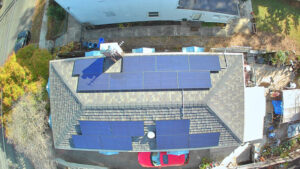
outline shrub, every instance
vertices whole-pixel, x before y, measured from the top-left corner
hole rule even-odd
[[[49,61],[52,57],[52,55],[45,49],[39,49],[34,45],[31,44],[21,49],[20,50],[17,54],[16,56],[17,58],[17,62],[21,64],[22,66],[26,68],[31,72],[32,76],[32,80],[35,81],[42,79],[42,80],[47,81],[48,77]]]
[[[57,4],[52,4],[54,5],[50,5],[47,10],[47,16],[50,18],[60,21],[64,19],[66,15],[65,10]]]
[[[30,82],[32,78],[30,71],[26,68],[22,67],[19,63],[16,62],[16,56],[13,54],[14,55],[10,56],[6,63],[5,63],[3,67],[0,68],[0,88],[2,89],[3,93],[3,112],[6,113],[10,108],[13,102],[17,100],[19,97],[23,95],[26,89],[26,87]]]

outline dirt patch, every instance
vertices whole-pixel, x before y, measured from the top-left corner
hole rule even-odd
[[[255,66],[255,70],[257,79],[257,83],[258,85],[262,83],[268,83],[272,84],[268,87],[268,89],[275,90],[282,90],[285,86],[286,88],[287,84],[291,81],[291,72],[290,72],[288,67],[282,67],[276,68],[278,67],[271,66],[264,64],[256,64]]]
[[[40,34],[42,22],[43,17],[44,9],[46,2],[46,0],[37,0],[35,5],[35,9],[32,20],[31,35],[31,43],[38,43],[40,38]]]
[[[114,42],[118,42],[125,41],[124,46],[121,47],[127,52],[131,52],[131,49],[135,48],[144,47],[151,47],[156,48],[156,51],[181,51],[181,48],[185,46],[202,46],[206,48],[206,51],[209,51],[210,48],[220,47],[243,46],[249,46],[255,49],[265,49],[269,51],[276,51],[280,50],[291,51],[295,51],[297,55],[300,55],[300,47],[295,40],[289,38],[289,37],[277,34],[271,33],[263,33],[259,32],[253,35],[251,34],[237,34],[231,37],[212,37],[190,36],[186,37],[182,36],[181,37],[177,36],[167,37],[150,37],[128,38],[120,38],[106,39],[106,41]]]

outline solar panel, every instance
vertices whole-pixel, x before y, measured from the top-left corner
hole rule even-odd
[[[155,56],[142,56],[144,57],[136,56],[133,56],[129,57],[124,57],[123,60],[123,68],[122,72],[138,72],[151,71],[155,71]]]
[[[189,144],[188,137],[189,139],[188,135],[171,135],[165,136],[159,135],[156,137],[157,149],[174,149],[178,148],[179,149],[184,148],[188,148],[188,142]]]
[[[125,137],[113,136],[102,136],[101,138],[100,136],[101,144],[101,149],[110,150],[132,150],[132,138],[129,136]]]
[[[179,55],[173,56],[167,56],[163,55],[161,56],[157,56],[157,71],[188,71],[189,69],[189,65],[188,56],[183,56]]]
[[[190,120],[163,120],[161,121],[156,121],[156,135],[182,135],[189,134],[189,132]]]
[[[111,129],[112,135],[119,136],[144,136],[144,122],[142,121],[112,121],[114,122],[110,122]]]
[[[108,90],[109,88],[109,86],[110,74],[109,74],[104,73],[100,75],[102,76],[88,75],[90,76],[83,76],[83,75],[79,77],[78,82],[77,89],[79,92],[90,91]]]
[[[144,122],[142,121],[79,121],[81,130],[83,135],[105,135],[124,136],[143,136],[144,134]]]
[[[178,80],[179,84],[178,84],[180,89],[204,88],[209,88],[213,85],[211,85],[210,72],[206,71],[203,71],[199,72],[178,72]]]
[[[73,76],[78,75],[89,75],[93,74],[96,75],[100,75],[103,71],[103,66],[104,58],[96,58],[92,59],[84,59],[76,60],[74,63],[73,72]]]
[[[218,146],[219,142],[220,133],[218,132],[216,133],[212,133],[196,134],[191,134],[189,137],[189,146],[190,148],[194,148],[207,147]]]
[[[177,79],[177,73],[175,72],[144,72],[144,89],[174,89],[178,88]]]
[[[134,89],[136,90],[143,89],[143,73],[139,72],[140,73],[113,73],[109,75],[111,75],[110,82],[110,86],[109,90],[130,90]]]
[[[83,135],[110,135],[112,134],[110,124],[112,122],[106,121],[79,121],[81,131]]]
[[[88,149],[100,149],[102,148],[100,144],[100,136],[94,135],[89,135],[85,136],[79,135],[72,135],[72,140],[75,148]]]
[[[220,71],[221,69],[219,60],[219,56],[213,55],[208,56],[198,55],[190,55],[189,57],[190,69],[191,71],[200,70]]]

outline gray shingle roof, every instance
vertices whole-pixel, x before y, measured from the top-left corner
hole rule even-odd
[[[211,74],[212,88],[208,90],[167,91],[142,91],[130,92],[76,93],[78,77],[72,77],[73,64],[75,59],[57,60],[50,62],[50,95],[54,143],[56,148],[65,149],[72,149],[72,136],[80,133],[78,120],[105,121],[144,121],[145,127],[145,133],[154,125],[156,120],[190,119],[190,134],[195,134],[213,132],[221,132],[219,146],[231,146],[239,144],[243,139],[244,113],[244,91],[243,68],[243,58],[241,54],[227,54],[226,58],[222,55],[219,56],[222,70]],[[148,151],[156,143],[148,142],[144,143],[141,137],[135,137],[133,143],[133,151]],[[118,63],[109,70],[118,72],[121,64]],[[184,111],[181,110],[182,105],[184,100]],[[128,54],[124,57],[129,57],[134,54]]]

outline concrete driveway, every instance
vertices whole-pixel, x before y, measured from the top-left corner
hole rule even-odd
[[[25,29],[30,29],[31,24],[31,20],[34,10],[36,0],[4,0],[3,2],[3,6],[0,10],[0,65],[3,65],[8,56],[10,55],[13,50],[17,35],[19,32]]]
[[[62,150],[56,150],[56,158],[60,158],[65,160],[65,161],[83,164],[105,167],[112,169],[143,169],[138,163],[138,157],[137,153],[129,152],[122,152],[117,155],[108,156],[100,154],[97,152],[80,151]],[[226,148],[222,148],[207,150],[202,150],[190,151],[190,159],[188,164],[184,166],[180,167],[166,167],[166,169],[176,169],[180,168],[185,169],[194,169],[199,168],[199,163],[200,165],[201,158],[206,157],[213,159],[217,161],[221,160],[232,152],[236,147],[228,147]]]

